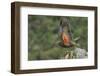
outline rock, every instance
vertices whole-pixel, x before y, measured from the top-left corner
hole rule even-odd
[[[66,54],[64,57],[64,59],[69,59],[69,54]]]
[[[87,51],[84,49],[79,48],[75,48],[74,53],[75,51],[76,58],[87,58]]]

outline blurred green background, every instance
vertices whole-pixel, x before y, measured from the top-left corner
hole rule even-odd
[[[50,16],[34,15],[28,15],[28,60],[41,60],[56,59],[62,59],[64,56],[65,51],[69,51],[72,49],[66,48],[68,49],[59,46],[56,44],[60,39],[58,33],[59,35],[59,30],[60,18],[62,17],[58,16]],[[64,18],[67,18],[69,20],[71,29],[73,36],[73,38],[80,37],[80,39],[78,43],[79,43],[80,47],[81,48],[86,50],[87,52],[88,45],[87,41],[88,37],[87,32],[88,34],[88,18],[86,17],[70,17],[72,16],[68,17],[68,16]]]

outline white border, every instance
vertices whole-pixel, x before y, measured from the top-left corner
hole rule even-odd
[[[88,66],[94,65],[94,11],[83,10],[69,9],[63,9],[49,8],[33,7],[21,7],[20,10],[20,18],[21,16],[20,25],[20,32],[21,30],[20,39],[20,45],[21,43],[20,48],[20,68],[21,70],[30,69],[36,69],[51,68],[67,67],[83,66],[87,66],[90,65]],[[28,14],[37,15],[45,15],[60,16],[69,16],[84,17],[88,17],[88,58],[86,59],[72,59],[66,60],[68,59],[56,60],[50,60],[34,61],[28,61]]]

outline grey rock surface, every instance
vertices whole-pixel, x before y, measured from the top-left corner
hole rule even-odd
[[[76,58],[87,58],[87,51],[84,49],[79,48],[75,48],[74,53],[76,54]]]

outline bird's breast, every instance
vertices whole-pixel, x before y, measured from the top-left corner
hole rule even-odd
[[[64,33],[62,33],[62,38],[64,46],[65,45],[69,45],[70,44],[70,40],[69,35],[68,35]]]

